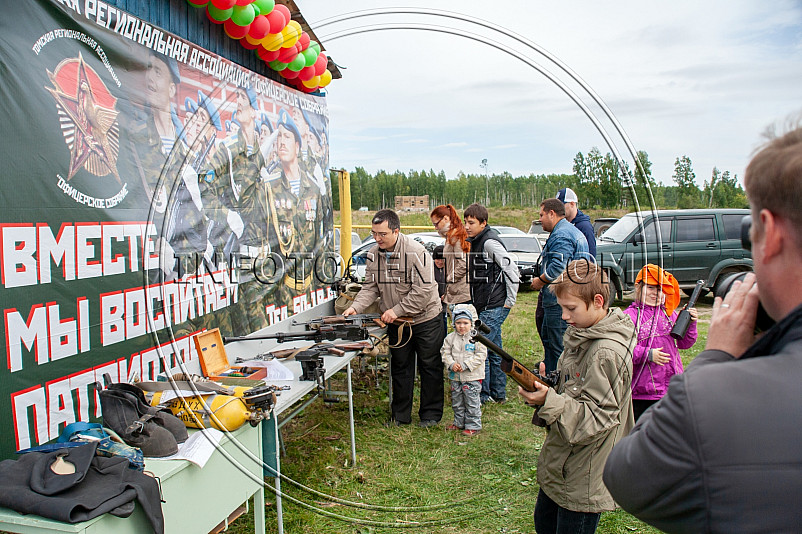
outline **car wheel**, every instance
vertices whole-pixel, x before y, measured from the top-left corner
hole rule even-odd
[[[611,303],[618,299],[619,288],[618,284],[618,280],[615,274],[610,273],[608,282],[609,286],[610,302]]]
[[[611,224],[601,225],[595,232],[595,237],[599,237],[602,234],[613,225]]]

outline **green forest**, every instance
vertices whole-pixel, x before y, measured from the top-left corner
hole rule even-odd
[[[366,207],[371,211],[394,206],[395,195],[430,195],[430,206],[450,203],[460,210],[476,201],[490,207],[516,207],[537,206],[543,199],[554,197],[560,188],[569,187],[576,191],[583,209],[635,209],[634,196],[637,195],[637,205],[646,210],[652,203],[648,193],[650,189],[656,208],[748,208],[745,193],[735,174],[714,168],[710,176],[699,183],[690,158],[684,155],[676,158],[672,178],[673,183],[669,185],[658,183],[652,175],[652,165],[645,150],[637,152],[640,165],[630,165],[625,162],[623,170],[610,153],[603,155],[596,146],[587,153],[577,152],[573,162],[573,174],[532,174],[514,177],[508,172],[497,174],[465,174],[461,172],[456,177],[447,177],[444,171],[379,171],[372,175],[360,166],[350,173],[352,208]],[[339,206],[339,188],[336,176],[332,176],[334,206]]]

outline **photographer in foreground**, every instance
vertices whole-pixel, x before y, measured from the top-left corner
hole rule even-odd
[[[802,391],[802,192],[802,129],[797,129],[763,147],[747,166],[744,182],[752,212],[751,245],[755,273],[747,275],[742,283],[736,282],[723,300],[716,297],[705,350],[688,366],[687,372],[674,378],[665,397],[644,413],[630,436],[620,441],[607,460],[603,479],[616,501],[633,515],[667,532],[802,532],[802,510],[797,503],[802,492]],[[777,324],[758,339],[753,335],[758,300]]]

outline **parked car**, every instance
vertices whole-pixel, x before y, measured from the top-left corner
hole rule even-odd
[[[535,266],[539,260],[542,251],[542,247],[537,237],[529,234],[500,234],[499,238],[506,248],[519,270],[519,272],[524,271],[521,275],[521,284],[529,284],[533,277],[533,272],[531,268]]]
[[[536,220],[531,223],[528,234],[532,234],[536,236],[541,245],[541,246],[545,246],[545,243],[549,236],[549,232],[547,232],[543,229],[540,220]]]
[[[361,282],[365,280],[365,271],[368,251],[375,245],[375,241],[371,236],[367,240],[354,249],[348,265],[351,278],[356,281]],[[406,234],[422,244],[430,254],[436,246],[441,245],[445,243],[445,239],[436,232],[419,232],[419,233]]]
[[[353,231],[351,233],[351,243],[352,251],[359,247],[363,243],[357,232]],[[335,252],[339,253],[340,247],[340,228],[334,228],[334,234]]]
[[[701,209],[697,210],[664,210],[630,213],[621,218],[597,239],[597,262],[609,273],[611,286],[619,297],[623,292],[634,289],[635,277],[646,262],[658,264],[662,254],[662,266],[674,275],[683,291],[690,292],[698,280],[705,280],[703,294],[716,289],[718,284],[731,273],[752,270],[751,252],[743,249],[740,241],[742,221],[751,212],[746,209]]]
[[[619,220],[619,218],[613,217],[599,217],[593,221],[594,234],[597,238]]]
[[[502,234],[511,234],[526,235],[526,232],[515,227],[507,226],[502,226],[490,225],[497,233]]]

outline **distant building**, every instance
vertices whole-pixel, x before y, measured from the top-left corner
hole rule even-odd
[[[424,195],[422,196],[395,196],[395,211],[429,211],[429,195]]]

